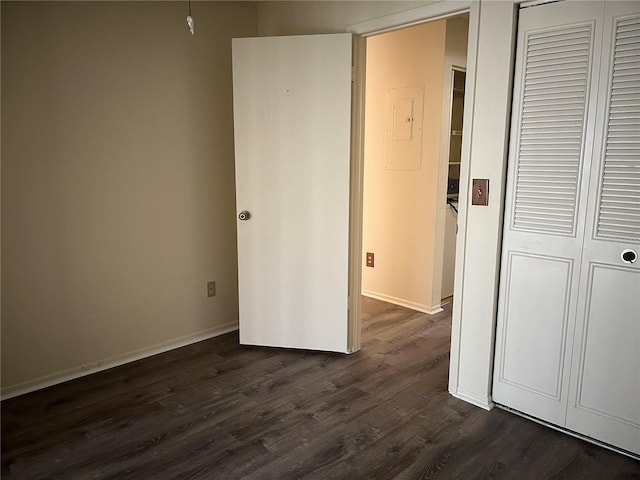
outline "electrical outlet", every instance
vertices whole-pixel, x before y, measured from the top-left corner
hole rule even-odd
[[[366,255],[366,266],[369,267],[374,267],[374,253],[371,252],[367,252]]]
[[[212,297],[216,295],[216,290],[215,281],[211,281],[207,282],[207,295],[208,297]]]

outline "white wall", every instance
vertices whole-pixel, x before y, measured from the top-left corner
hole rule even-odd
[[[450,390],[454,395],[489,409],[491,405],[490,396],[499,259],[510,98],[511,61],[515,28],[514,0],[482,0],[472,3],[469,21],[470,49],[468,59],[467,102],[465,110],[466,124],[470,126],[463,139],[463,166],[461,174],[461,196],[456,264],[455,297],[460,300],[454,304],[450,380]],[[353,6],[357,13],[345,21],[339,15],[345,8],[338,3],[328,2],[323,6],[322,16],[310,18],[315,10],[307,10],[304,2],[285,2],[277,5],[261,4],[259,11],[260,32],[264,34],[315,33],[345,31],[347,25],[372,19],[380,15],[372,5]],[[488,178],[490,182],[489,207],[468,207],[469,193],[468,184],[472,178]],[[478,73],[470,75],[477,65]],[[465,2],[445,2],[452,5]],[[271,21],[277,15],[277,25]],[[421,9],[417,16],[422,15],[425,10]],[[375,24],[393,23],[382,21]]]
[[[515,33],[515,1],[484,1],[472,4],[469,33],[473,47],[468,56],[467,87],[465,99],[465,135],[463,141],[459,227],[456,261],[455,298],[453,316],[451,362],[449,389],[454,395],[486,408],[492,407],[491,394],[494,336],[499,271],[500,249],[511,96],[512,63]],[[473,178],[489,178],[489,206],[470,206],[470,183]]]
[[[433,287],[435,224],[438,207],[438,184],[440,165],[440,141],[446,21],[442,20],[367,38],[366,81],[365,147],[363,230],[363,251],[375,253],[375,268],[364,266],[362,280],[363,294],[427,312],[440,311],[440,297],[433,304],[431,294]],[[392,159],[385,159],[386,92],[392,88],[424,86],[422,131],[416,133],[422,140],[421,157],[417,169],[399,170],[385,168]]]
[[[238,320],[231,67],[231,37],[257,35],[257,5],[247,2],[197,2],[192,6],[197,35],[190,36],[185,22],[186,2],[38,2],[2,2],[2,390],[5,395],[37,387],[88,371],[234,328]],[[217,297],[206,298],[206,281],[217,281]]]
[[[325,33],[337,33],[344,32],[349,25],[408,10],[429,4],[435,0],[411,1],[400,0],[396,1],[345,1],[341,0],[331,1],[295,1],[263,1],[259,3],[259,31],[261,36]]]

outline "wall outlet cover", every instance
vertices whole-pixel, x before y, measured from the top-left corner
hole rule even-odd
[[[371,252],[367,252],[366,255],[366,266],[369,267],[374,267],[374,253]]]

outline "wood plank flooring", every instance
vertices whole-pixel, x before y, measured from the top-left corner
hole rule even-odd
[[[230,334],[2,402],[2,479],[398,479],[640,479],[640,462],[569,436],[498,409],[488,412],[451,397],[447,392],[450,334],[450,311],[431,316],[364,297],[363,348],[358,354],[348,355],[238,346],[237,333]]]

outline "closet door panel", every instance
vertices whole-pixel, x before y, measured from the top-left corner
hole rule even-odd
[[[496,336],[496,360],[494,370],[493,401],[559,425],[565,423],[569,373],[577,300],[580,257],[583,238],[594,123],[592,98],[597,94],[597,78],[604,6],[601,2],[583,3],[578,8],[569,1],[522,9],[519,21],[507,186],[503,235],[503,247]]]
[[[569,292],[571,287],[572,265],[571,260],[518,253],[512,253],[509,257],[507,267],[506,286],[510,293],[505,310],[504,340],[502,355],[503,359],[503,367],[500,372],[500,380],[511,385],[557,401],[561,396],[562,369],[565,352]],[[557,339],[554,343],[549,343],[549,338]]]
[[[588,271],[584,326],[584,339],[582,343],[581,367],[577,375],[577,387],[576,406],[602,416],[608,417],[640,427],[640,375],[628,375],[633,372],[638,373],[638,351],[640,351],[640,323],[629,315],[640,313],[640,297],[639,293],[640,279],[640,272],[625,268],[596,263],[591,263]]]
[[[636,2],[608,2],[606,6],[603,53],[594,152],[594,167],[592,171],[589,204],[579,288],[579,295],[566,426],[578,432],[640,455],[640,258],[633,262],[633,252],[640,255],[640,4]]]

